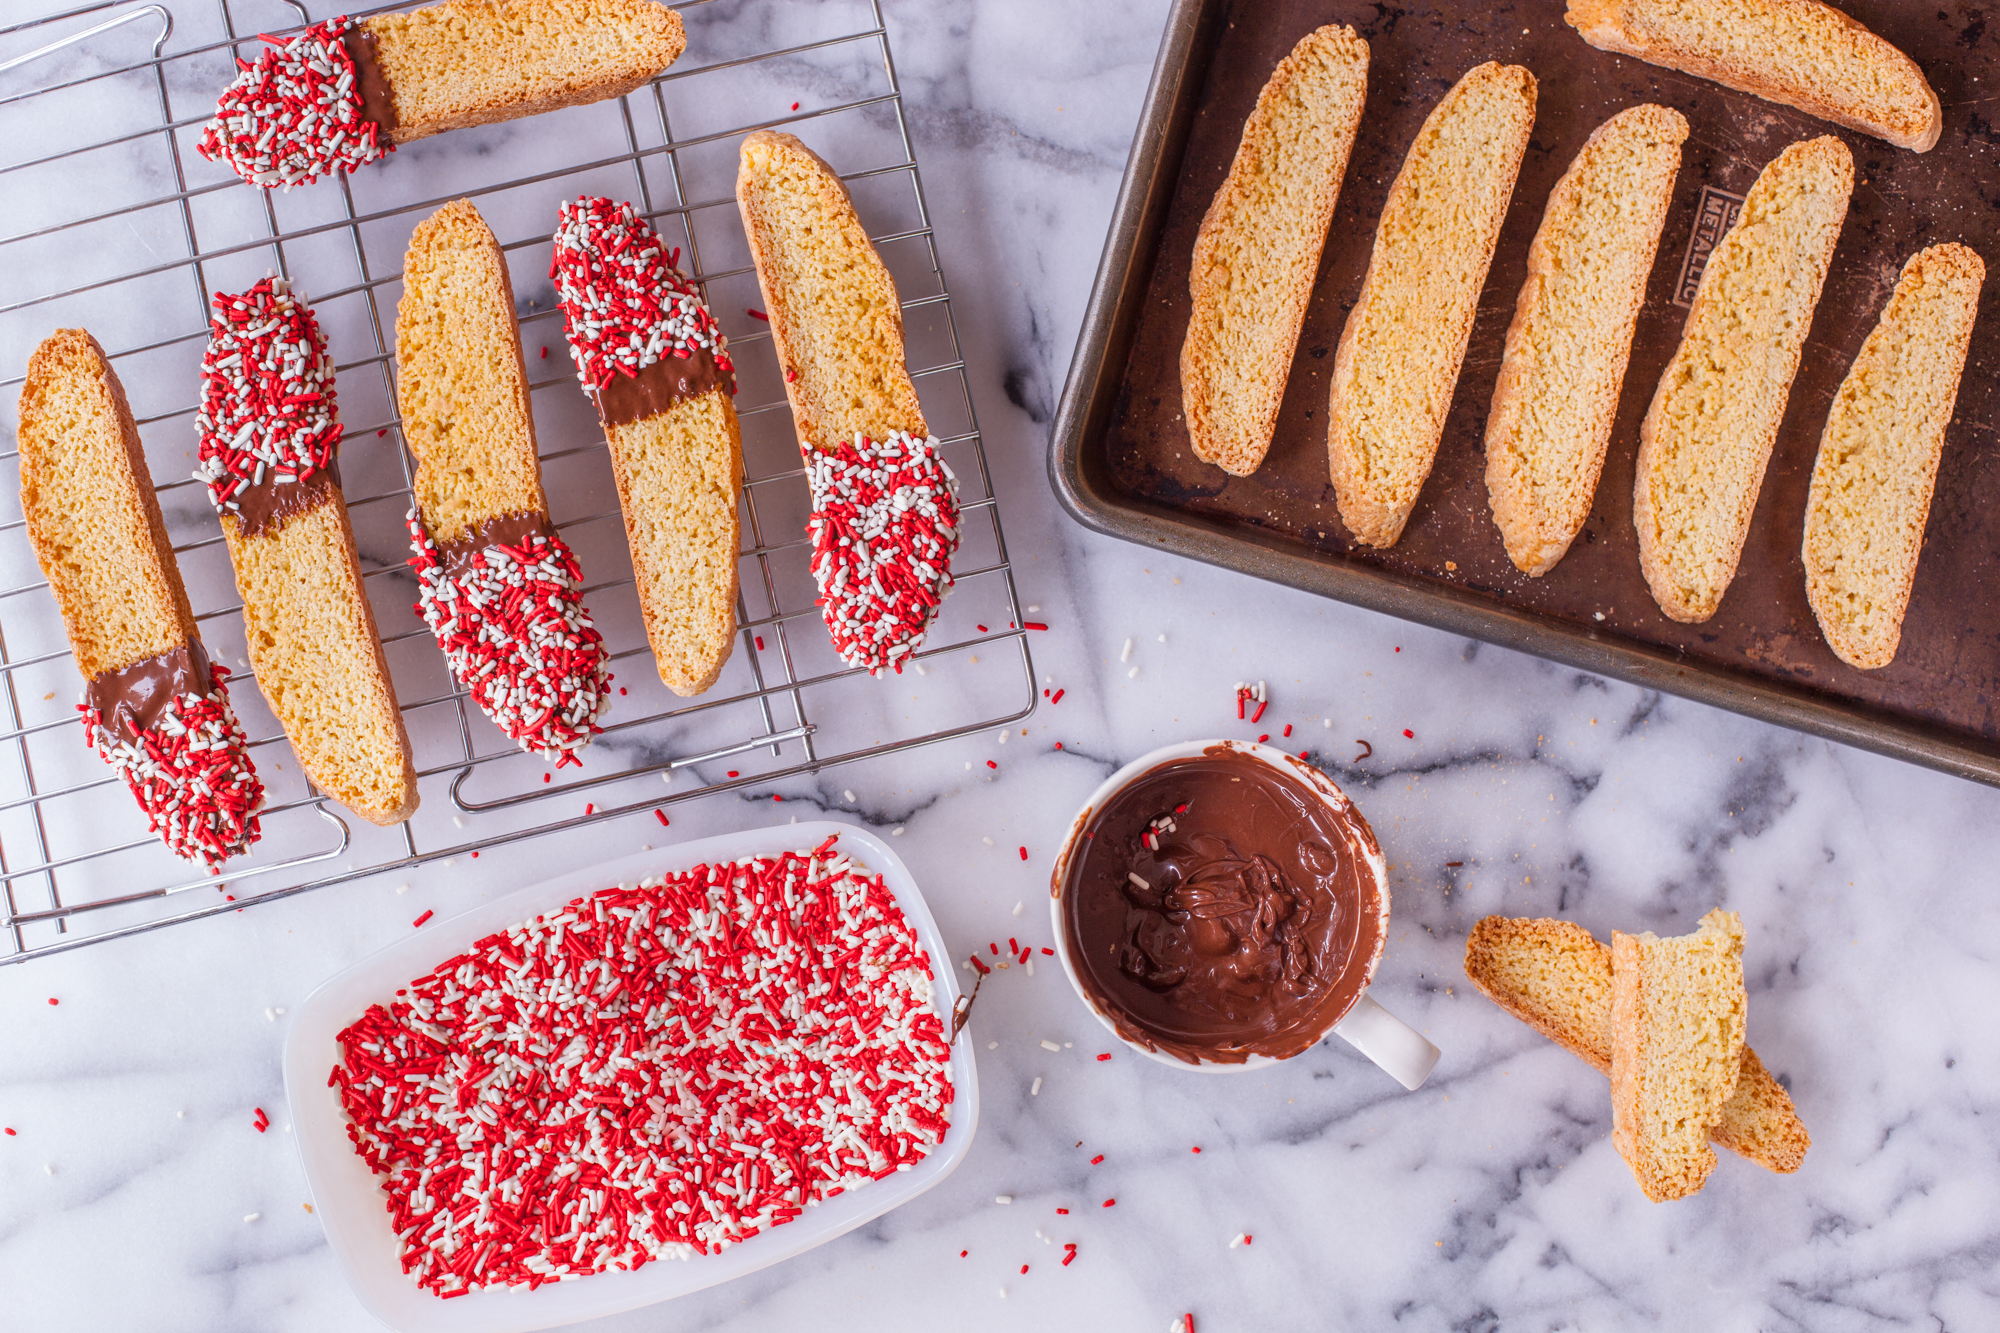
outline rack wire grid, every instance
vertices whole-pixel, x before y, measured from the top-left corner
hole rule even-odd
[[[254,60],[262,33],[290,33],[316,16],[297,0],[215,0],[214,7],[99,3],[0,30],[0,257],[0,414],[10,445],[27,356],[57,326],[87,326],[107,349],[131,400],[200,630],[211,655],[236,670],[232,696],[268,792],[262,841],[214,878],[174,858],[151,835],[122,781],[90,751],[75,709],[82,683],[28,541],[18,499],[18,450],[0,453],[0,627],[0,874],[7,964],[526,837],[733,790],[755,798],[781,780],[1019,721],[1036,706],[1034,670],[879,0],[681,4],[688,52],[642,89],[613,101],[421,140],[358,172],[284,192],[257,191],[193,150],[237,56]],[[412,468],[395,413],[393,323],[407,238],[421,218],[456,197],[472,197],[501,241],[513,276],[550,513],[576,551],[617,678],[605,732],[563,771],[519,751],[458,689],[415,609],[405,527]],[[910,366],[928,417],[960,482],[964,520],[956,587],[911,669],[876,680],[839,662],[819,616],[804,533],[810,498],[733,193],[738,141],[749,131],[781,125],[800,135],[839,171],[902,293]],[[248,669],[241,610],[219,526],[197,482],[195,412],[210,293],[243,289],[270,272],[289,278],[312,299],[336,361],[343,434],[341,469],[367,587],[413,746],[423,803],[405,825],[376,829],[308,785]],[[547,267],[559,201],[585,193],[632,200],[671,246],[680,245],[730,339],[744,438],[740,634],[720,681],[698,699],[676,699],[659,681],[645,641],[604,434],[574,376]]]

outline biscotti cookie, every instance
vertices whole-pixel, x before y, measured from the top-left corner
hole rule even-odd
[[[1319,261],[1365,101],[1369,51],[1351,28],[1328,24],[1303,38],[1276,68],[1260,94],[1226,178],[1203,219],[1195,244],[1189,282],[1193,303],[1180,363],[1185,418],[1196,456],[1240,477],[1254,473],[1268,452]]]
[[[1580,926],[1560,920],[1485,917],[1468,936],[1464,966],[1469,981],[1497,1005],[1608,1075],[1611,1067],[1612,951]],[[1711,1141],[1777,1173],[1797,1171],[1811,1141],[1785,1088],[1767,1072],[1753,1049],[1745,1044],[1735,1086],[1709,1136]]]
[[[350,172],[403,144],[448,130],[518,118],[623,95],[675,62],[686,44],[679,14],[654,0],[445,0],[411,12],[380,14],[361,20],[341,16],[313,25],[264,52],[254,64],[239,62],[240,74],[222,96],[197,148],[205,158],[223,161],[249,182],[265,188],[306,183],[337,170]]]
[[[1699,76],[1922,153],[1936,145],[1942,129],[1941,103],[1920,69],[1905,54],[1845,14],[1817,0],[1568,0],[1567,21],[1592,46]]]
[[[1809,601],[1833,651],[1852,667],[1885,668],[1894,658],[1917,567],[1935,479],[1970,342],[1985,270],[1980,256],[1961,244],[1944,244],[1921,251],[1907,263],[1895,290],[1837,394],[1822,437],[1809,492],[1802,548]]]
[[[1634,333],[1689,128],[1678,111],[1643,104],[1621,112],[1595,129],[1554,189],[1529,253],[1527,277],[1517,301],[1488,418],[1486,475],[1493,515],[1512,563],[1532,577],[1545,573],[1561,559],[1589,516],[1612,430]]]
[[[1664,373],[1641,429],[1634,503],[1641,569],[1659,606],[1673,620],[1692,624],[1710,619],[1732,581],[1851,194],[1854,161],[1840,140],[1828,136],[1791,145],[1759,174],[1737,221],[1708,258],[1675,355]]]
[[[1434,461],[1475,317],[1478,302],[1533,123],[1538,85],[1527,69],[1488,62],[1465,74],[1426,119],[1392,187],[1377,228],[1369,269],[1338,346],[1331,384],[1328,443],[1331,478],[1341,519],[1360,543],[1385,548],[1397,542]]]
[[[1648,1197],[1659,1203],[1699,1191],[1716,1160],[1707,1139],[1737,1081],[1744,1042],[1746,996],[1742,970],[1743,931],[1738,915],[1718,909],[1707,914],[1692,935],[1662,940],[1647,931],[1635,936],[1614,931],[1612,944],[1611,1069],[1614,1144]]]
[[[197,418],[201,465],[196,472],[218,510],[244,612],[249,661],[309,780],[370,822],[386,825],[406,820],[419,801],[410,749],[359,566],[336,463],[340,435],[333,364],[311,307],[284,279],[265,279],[244,294],[216,293],[203,367],[204,394]]]
[[[663,683],[682,697],[700,694],[714,684],[733,648],[738,595],[739,499],[742,480],[740,429],[733,405],[736,380],[724,337],[697,289],[633,207],[601,197],[562,204],[552,266],[572,356],[607,435],[646,633]]]
[[[48,337],[32,356],[20,402],[18,435],[22,504],[28,536],[64,618],[75,661],[87,683],[81,710],[89,743],[125,778],[150,827],[177,856],[214,867],[244,851],[259,838],[264,792],[227,695],[227,668],[207,660],[167,534],[133,417],[119,380],[97,342],[83,329],[64,329]]]
[[[409,520],[420,599],[417,609],[443,649],[453,676],[491,720],[526,751],[564,766],[596,735],[610,695],[603,642],[581,600],[582,572],[547,514],[510,278],[502,251],[474,205],[457,199],[417,225],[406,254],[396,330],[397,396],[405,438],[418,463]]]
[[[844,185],[831,168],[791,135],[759,130],[742,144],[737,192],[813,497],[811,566],[833,645],[844,661],[876,674],[901,666],[920,645],[951,582],[950,562],[960,537],[955,481],[926,422],[905,362],[900,301],[893,280],[861,225]]]

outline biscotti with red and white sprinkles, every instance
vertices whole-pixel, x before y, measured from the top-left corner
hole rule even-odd
[[[586,196],[562,205],[550,264],[578,377],[599,414],[608,441],[645,629],[663,683],[682,697],[700,694],[714,684],[733,648],[738,597],[739,497],[742,479],[740,426],[732,403],[737,383],[725,339],[696,285],[677,268],[679,251],[670,252],[630,204]]]
[[[360,21],[343,16],[312,25],[289,39],[263,38],[271,47],[254,63],[238,60],[239,74],[222,96],[197,148],[204,157],[222,161],[255,186],[286,188],[377,160],[396,147],[436,133],[595,102],[628,93],[673,63],[685,48],[684,26],[676,12],[652,0],[446,0],[411,12],[380,14]]]
[[[418,464],[409,524],[419,585],[418,610],[444,651],[452,674],[487,715],[526,751],[564,766],[596,735],[610,697],[604,644],[581,600],[581,568],[550,520],[544,494],[511,283],[502,250],[475,207],[464,199],[447,204],[417,226],[406,254],[396,333],[397,397],[405,439]]]
[[[954,1099],[949,1042],[934,994],[932,963],[884,880],[835,849],[832,836],[814,849],[716,864],[597,893],[479,940],[367,1012],[339,1035],[343,1059],[332,1069],[356,1151],[379,1176],[407,1275],[439,1297],[564,1280],[710,1254],[798,1218],[806,1208],[920,1163],[945,1140]]]
[[[259,684],[308,776],[318,787],[371,822],[388,826],[407,818],[419,801],[412,755],[363,581],[339,478],[336,453],[340,436],[332,358],[309,303],[283,279],[265,279],[244,294],[215,294],[203,369],[205,394],[197,415],[201,462],[197,472],[218,512],[243,603],[248,654]]]
[[[19,411],[21,499],[28,536],[62,613],[77,666],[88,682],[81,705],[88,741],[126,780],[152,829],[177,856],[214,867],[245,850],[259,838],[264,791],[247,750],[247,739],[228,702],[226,668],[207,660],[176,563],[125,391],[98,343],[83,329],[63,329],[43,341],[31,359]]]
[[[834,647],[845,662],[876,674],[902,668],[922,642],[953,579],[949,567],[961,533],[955,479],[931,434],[906,366],[900,300],[893,280],[859,221],[844,184],[832,168],[791,135],[762,130],[747,137],[741,149],[737,192],[813,496],[811,566]]]

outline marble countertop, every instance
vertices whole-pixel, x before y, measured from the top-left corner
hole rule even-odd
[[[1047,944],[1041,894],[1055,840],[1077,803],[1115,767],[1160,743],[1243,731],[1229,706],[1234,681],[1268,681],[1267,729],[1315,752],[1373,821],[1392,869],[1395,920],[1374,994],[1444,1049],[1434,1076],[1411,1095],[1336,1041],[1268,1072],[1210,1079],[1133,1058],[1093,1061],[1102,1033],[1054,966],[993,977],[974,1017],[984,1116],[968,1160],[936,1190],[840,1240],[746,1279],[591,1327],[617,1329],[1081,1328],[1156,1333],[1186,1311],[1204,1333],[1241,1329],[1973,1329],[2000,1326],[2000,1029],[1986,1008],[2000,956],[2000,792],[1088,534],[1060,513],[1045,478],[1045,443],[1165,15],[1166,0],[886,0],[885,8],[1024,601],[1039,605],[1036,668],[1064,692],[1000,747],[990,735],[947,743],[942,761],[888,758],[785,784],[784,797],[889,828],[960,955],[998,937]],[[0,1173],[0,1326],[25,1330],[369,1330],[313,1218],[278,1081],[285,1014],[324,978],[407,932],[416,911],[448,914],[590,860],[636,850],[659,830],[642,817],[521,844],[478,867],[432,865],[0,971]],[[1459,967],[1466,931],[1484,914],[1560,915],[1591,928],[1683,932],[1718,904],[1744,918],[1751,1043],[1793,1094],[1814,1146],[1798,1174],[1779,1178],[1726,1153],[1701,1195],[1670,1206],[1647,1203],[1611,1145],[1607,1081],[1470,990]],[[769,822],[766,803],[719,795],[679,807],[674,833],[690,837]],[[271,1133],[252,1130],[252,1106],[273,1111]]]

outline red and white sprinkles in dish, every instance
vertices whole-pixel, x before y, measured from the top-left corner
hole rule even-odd
[[[209,341],[202,363],[204,394],[197,416],[200,462],[194,477],[207,485],[218,512],[235,512],[238,495],[270,477],[286,481],[302,481],[331,463],[341,437],[336,417],[334,367],[315,317],[303,294],[293,292],[285,279],[269,277],[240,295],[215,294]]]
[[[860,435],[835,449],[805,450],[806,471],[815,508],[806,528],[814,546],[811,568],[834,647],[844,661],[879,676],[886,667],[901,672],[902,662],[921,644],[943,596],[953,584],[949,563],[959,541],[959,512],[955,500],[956,480],[941,456],[937,440],[899,432],[879,442]]]
[[[354,24],[349,18],[339,17],[311,26],[289,40],[265,37],[270,46],[254,64],[238,60],[239,74],[222,96],[197,148],[209,161],[222,160],[251,184],[266,188],[303,184],[338,170],[350,172],[395,150],[380,135],[380,126],[365,117],[353,62],[340,39]]]
[[[380,1176],[407,1273],[443,1298],[491,1287],[540,1284],[719,1250],[798,1217],[806,1207],[919,1163],[945,1139],[954,1089],[927,956],[885,883],[837,851],[832,838],[811,851],[718,864],[599,893],[476,942],[340,1033],[344,1061],[333,1069],[357,1151]]]
[[[568,340],[582,383],[595,392],[620,372],[631,375],[669,356],[687,358],[697,350],[709,352],[722,373],[734,374],[725,339],[696,287],[677,267],[679,251],[666,252],[657,235],[630,204],[599,197],[584,197],[562,204],[549,277],[556,282]]]
[[[87,701],[79,704],[90,744],[125,780],[148,819],[148,825],[177,857],[217,866],[258,840],[265,791],[247,751],[247,739],[228,701],[225,682],[230,672],[219,663],[211,665],[211,694],[182,693],[170,700],[144,732],[114,737],[98,709]]]
[[[452,674],[490,718],[526,751],[562,765],[581,762],[576,755],[601,729],[598,723],[608,706],[612,676],[605,670],[605,646],[581,600],[581,571],[569,547],[553,532],[527,535],[519,546],[489,545],[452,573],[415,509],[407,517],[415,555],[409,562],[419,577],[418,611],[443,649]]]

